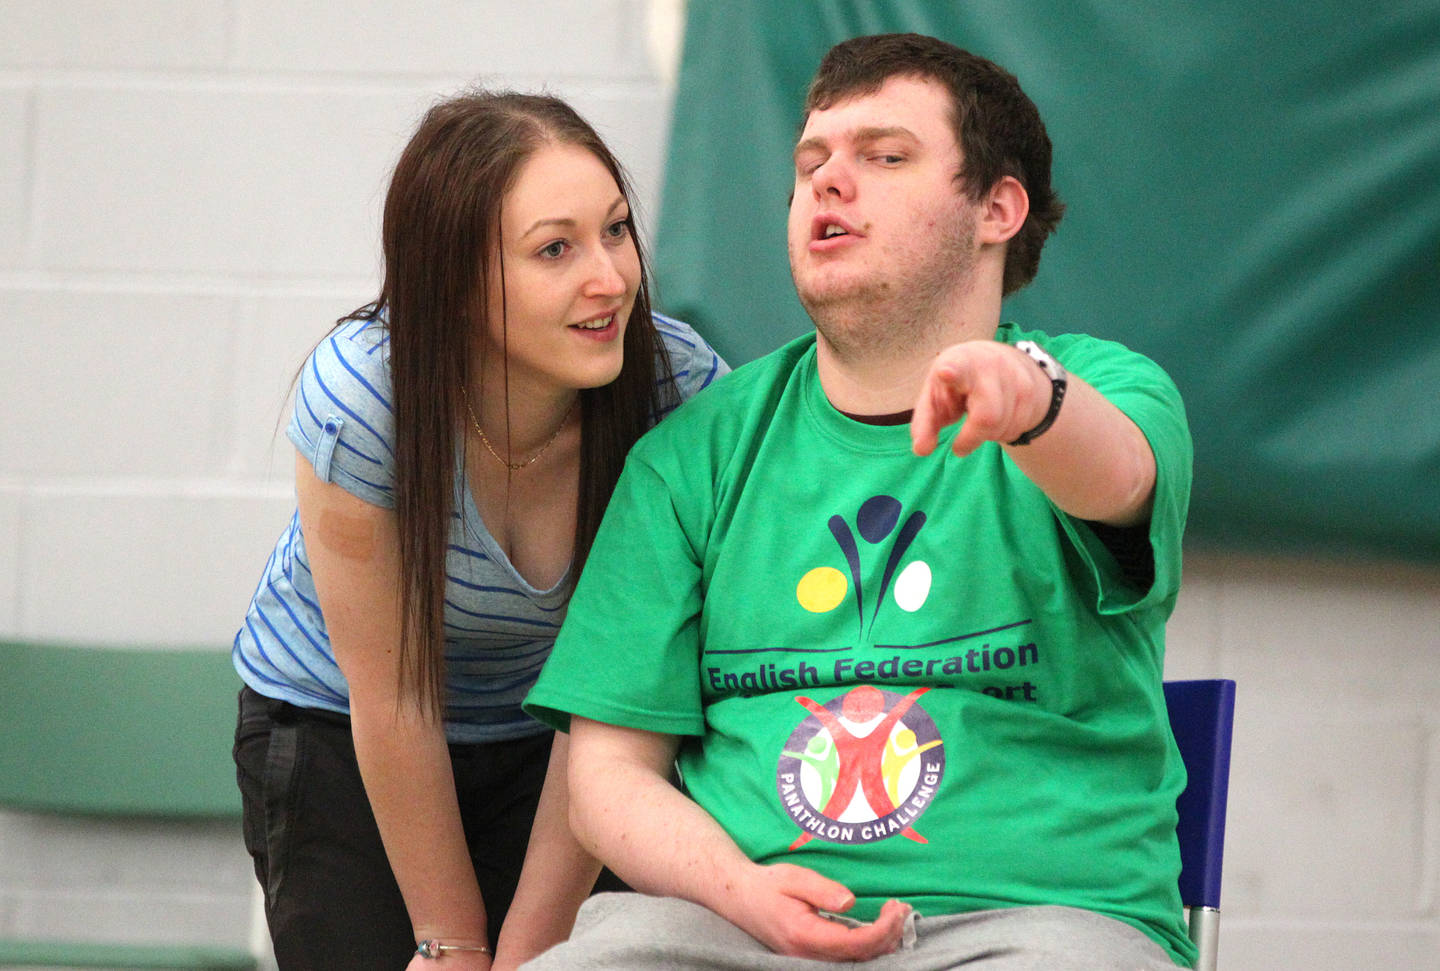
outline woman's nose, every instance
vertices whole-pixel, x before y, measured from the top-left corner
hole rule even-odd
[[[609,296],[620,295],[626,292],[627,283],[616,262],[615,256],[606,248],[600,247],[593,259],[587,289],[590,294],[601,296]]]

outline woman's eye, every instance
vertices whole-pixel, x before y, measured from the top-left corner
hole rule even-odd
[[[541,256],[551,259],[557,259],[565,253],[566,245],[564,241],[557,240],[548,244],[540,252]]]
[[[617,240],[625,238],[629,231],[628,223],[622,220],[614,223],[607,227],[606,232],[607,236],[613,239]]]

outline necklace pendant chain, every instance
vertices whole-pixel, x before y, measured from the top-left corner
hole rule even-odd
[[[578,402],[578,396],[573,400],[553,433],[529,459],[521,462],[512,462],[500,455],[491,444],[482,427],[474,411],[469,399],[467,390],[462,388],[462,394],[468,414],[486,450],[499,462],[512,472],[520,471],[537,461],[551,446],[567,423]]]

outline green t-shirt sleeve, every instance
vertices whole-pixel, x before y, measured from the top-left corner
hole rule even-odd
[[[1082,337],[1069,344],[1062,338],[1047,346],[1068,370],[1087,382],[1136,423],[1148,441],[1156,460],[1157,478],[1148,536],[1154,560],[1154,579],[1144,590],[1125,580],[1109,550],[1083,521],[1059,513],[1061,525],[1091,572],[1098,591],[1097,610],[1106,615],[1156,607],[1171,608],[1180,586],[1182,535],[1187,514],[1192,480],[1193,448],[1183,405],[1176,385],[1154,361],[1112,342]]]
[[[699,630],[702,599],[702,539],[695,531],[704,525],[685,521],[672,486],[684,486],[682,475],[665,478],[632,451],[608,507],[550,657],[523,707],[530,715],[560,730],[568,730],[570,714],[612,724],[675,735],[700,735],[704,729],[699,680]]]

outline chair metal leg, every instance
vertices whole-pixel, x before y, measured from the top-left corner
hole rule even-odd
[[[1188,928],[1190,938],[1197,945],[1199,956],[1195,965],[1195,971],[1216,971],[1220,914],[1219,908],[1201,907],[1190,907],[1189,912]]]

